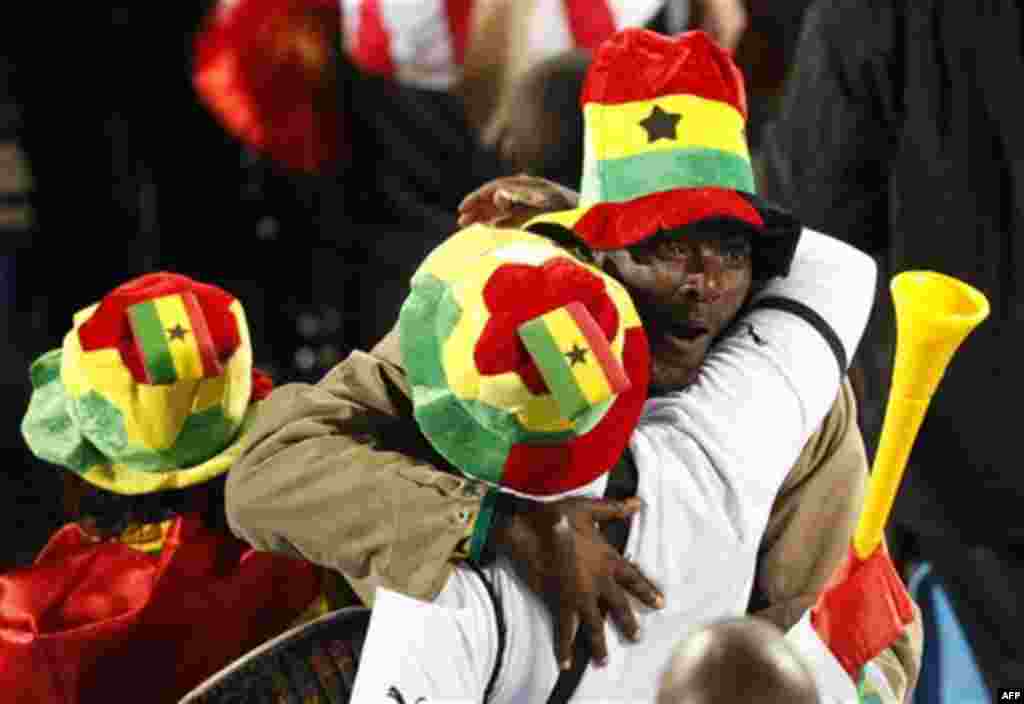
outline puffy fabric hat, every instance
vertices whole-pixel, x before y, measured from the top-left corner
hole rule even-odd
[[[187,487],[225,473],[239,452],[241,430],[250,417],[254,389],[251,344],[242,304],[224,290],[171,273],[154,273],[129,281],[110,292],[100,303],[78,312],[61,348],[41,356],[31,367],[33,393],[21,430],[35,456],[67,468],[98,487],[120,494],[137,494]]]
[[[632,301],[622,284],[546,239],[526,232],[476,225],[460,231],[433,251],[413,276],[411,292],[401,310],[399,328],[402,358],[412,388],[415,417],[422,431],[438,452],[467,476],[529,496],[548,497],[582,488],[609,470],[624,451],[647,396],[649,368],[647,340]]]
[[[747,109],[743,76],[729,54],[701,30],[670,38],[644,29],[626,29],[602,44],[595,54],[581,96],[585,127],[583,174],[578,208],[541,215],[526,224],[526,229],[541,232],[552,226],[570,230],[593,250],[623,249],[662,231],[679,231],[691,224],[726,218],[751,228],[759,276],[768,277],[786,273],[801,228],[756,196],[753,170],[745,133]]]

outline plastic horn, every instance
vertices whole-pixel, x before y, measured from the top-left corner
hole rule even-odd
[[[859,558],[867,560],[882,541],[884,529],[913,445],[930,402],[953,355],[970,332],[989,315],[990,305],[985,296],[974,288],[954,278],[934,272],[910,271],[895,275],[890,285],[894,303],[897,327],[896,353],[891,388],[880,439],[864,504],[854,536],[854,548]]]

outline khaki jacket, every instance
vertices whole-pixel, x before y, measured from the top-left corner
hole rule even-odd
[[[260,549],[297,555],[342,573],[363,602],[371,605],[375,587],[382,586],[422,599],[432,599],[441,589],[473,529],[483,493],[480,485],[442,469],[448,466],[429,446],[413,421],[409,387],[401,368],[397,332],[390,333],[368,354],[357,350],[315,385],[293,384],[280,387],[266,400],[250,433],[246,450],[229,475],[226,494],[229,523],[237,535]],[[754,613],[787,630],[809,608],[847,552],[866,487],[868,466],[856,416],[856,403],[846,381],[822,427],[811,437],[775,501],[760,553],[755,589]],[[921,659],[922,635],[919,613],[902,638],[877,659],[901,701],[916,679]]]

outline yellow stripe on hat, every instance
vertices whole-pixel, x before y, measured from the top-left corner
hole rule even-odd
[[[741,114],[729,104],[688,94],[664,96],[656,99],[619,104],[588,103],[584,107],[585,124],[594,159],[601,161],[630,157],[657,151],[694,148],[719,150],[735,154],[749,161],[750,157],[744,129],[745,122]],[[674,117],[679,116],[675,128],[675,139],[662,138],[651,141],[649,131],[641,124],[650,118],[656,107]]]
[[[196,337],[192,329],[193,325],[180,296],[173,295],[157,298],[152,300],[165,331],[172,330],[182,331],[180,339],[169,341],[168,346],[178,379],[199,379],[205,376],[200,350],[196,342]]]
[[[229,305],[229,310],[234,316],[239,336],[239,346],[226,364],[223,375],[225,387],[221,401],[224,414],[229,418],[237,419],[240,424],[250,406],[252,389],[253,350],[246,316],[241,301],[237,299]],[[197,399],[197,411],[204,400],[205,399]],[[211,384],[219,382],[207,380]]]
[[[476,401],[505,411],[516,416],[524,430],[531,432],[544,433],[564,432],[572,429],[572,423],[563,417],[555,399],[549,395],[533,395],[525,385],[517,372],[506,372],[498,375],[477,376],[479,383],[475,396],[471,398],[456,394],[457,398]]]
[[[595,405],[611,396],[612,392],[604,373],[593,354],[583,354],[581,364],[572,364],[569,370],[583,396],[590,405]],[[543,320],[552,338],[557,341],[559,348],[563,351],[576,348],[589,352],[589,345],[576,322],[564,307],[545,314]]]
[[[448,385],[457,398],[468,400],[478,399],[479,394],[480,376],[477,370],[473,353],[487,323],[489,316],[482,300],[482,287],[498,267],[505,263],[491,258],[483,258],[472,264],[463,260],[461,269],[465,279],[449,289],[462,313],[450,336],[445,340],[441,351],[443,366],[446,372]]]
[[[591,204],[585,204],[570,210],[557,211],[536,216],[523,225],[523,229],[527,229],[536,224],[544,224],[548,223],[560,226],[571,231],[579,220],[588,212],[592,206]]]
[[[498,228],[482,225],[473,225],[454,234],[441,246],[437,247],[424,261],[416,272],[416,276],[427,273],[447,283],[462,279],[465,275],[469,264],[480,257],[506,244],[517,242],[534,242],[544,244],[550,244],[546,239],[520,230]]]

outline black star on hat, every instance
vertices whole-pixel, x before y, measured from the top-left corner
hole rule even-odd
[[[173,328],[169,328],[167,331],[171,340],[179,339],[183,341],[188,330],[184,328],[179,324],[176,324]]]
[[[653,143],[659,139],[667,139],[672,140],[677,138],[676,130],[679,122],[682,116],[678,114],[666,112],[657,105],[653,107],[651,114],[639,123],[647,132],[649,143]]]
[[[564,354],[570,359],[570,366],[574,366],[578,363],[586,363],[586,355],[588,351],[586,348],[582,348],[575,344],[574,344],[572,349]]]

